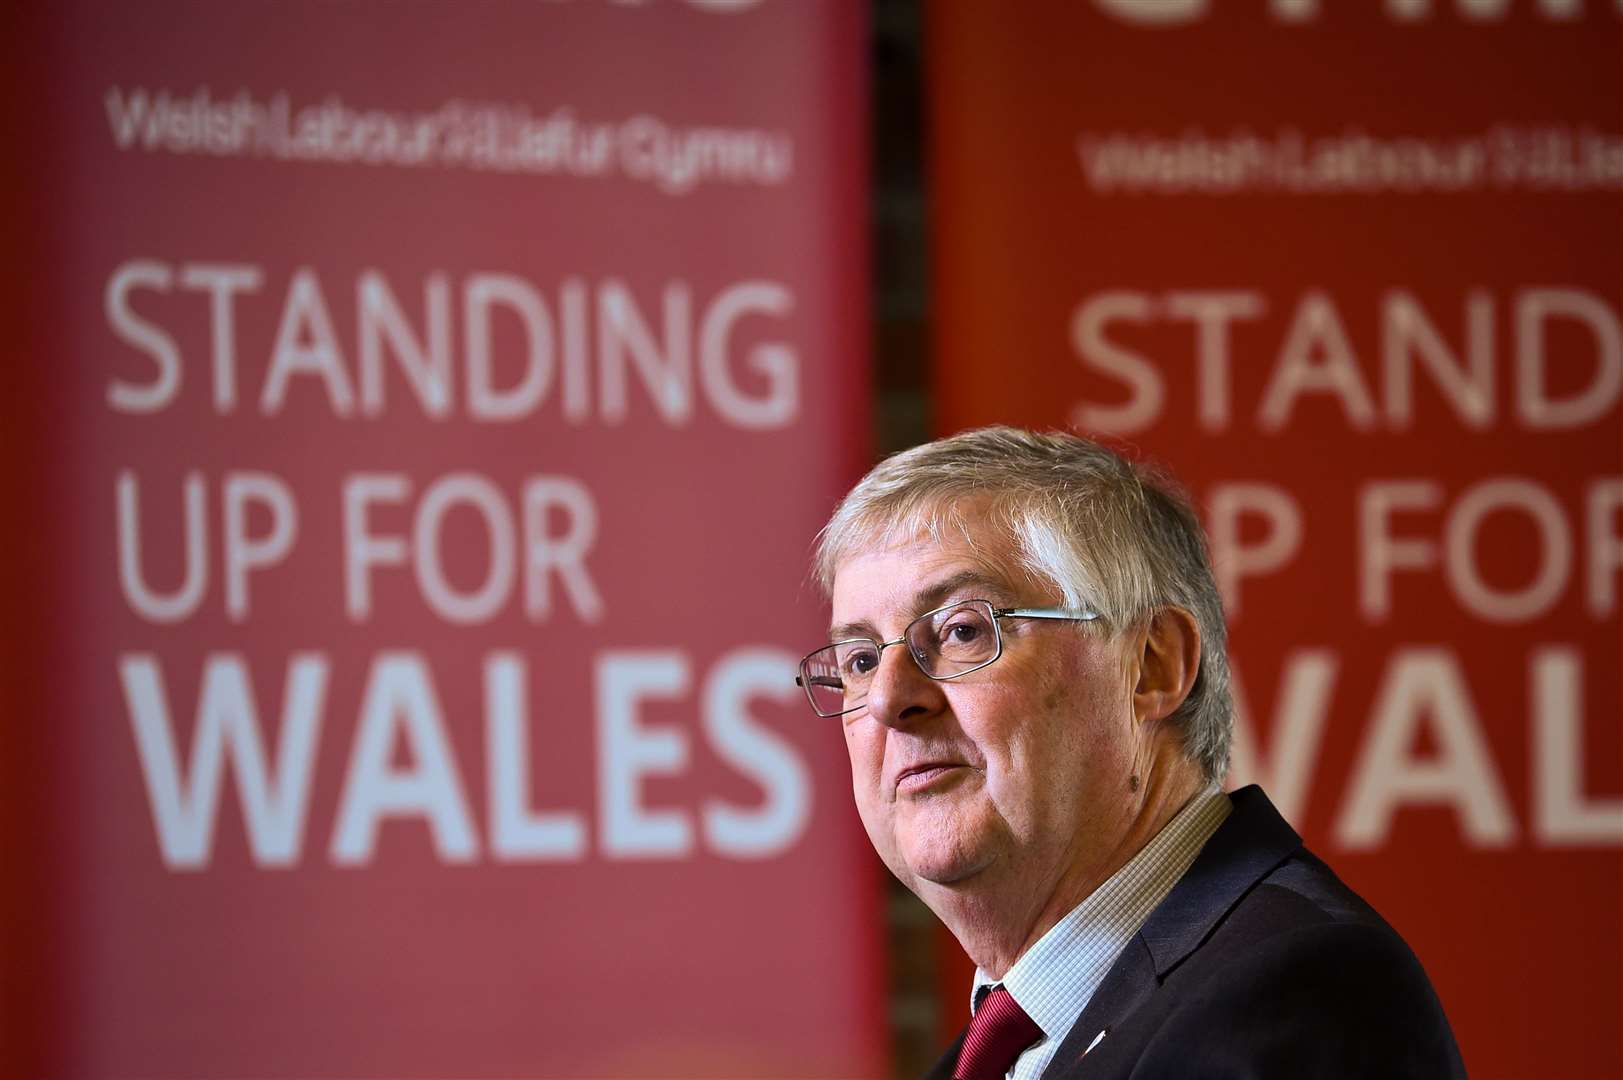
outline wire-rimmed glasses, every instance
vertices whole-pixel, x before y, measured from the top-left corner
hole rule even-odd
[[[950,680],[988,666],[1001,656],[1003,647],[999,623],[1004,617],[1083,621],[1099,618],[1092,610],[1060,607],[1038,608],[997,608],[985,600],[964,600],[929,611],[910,622],[896,640],[880,642],[868,637],[841,640],[813,651],[801,660],[796,683],[804,688],[815,713],[822,717],[836,717],[853,711],[864,704],[884,649],[902,643],[926,677],[939,681]]]

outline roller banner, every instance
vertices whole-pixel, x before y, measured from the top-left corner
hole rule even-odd
[[[1106,0],[998,5],[943,0],[928,9],[936,426],[943,433],[999,421],[1103,434],[1172,468],[1202,505],[1231,622],[1240,711],[1232,783],[1259,782],[1310,843],[1413,944],[1442,997],[1473,1077],[1616,1077],[1623,1068],[1623,643],[1618,613],[1623,561],[1623,6],[1609,0],[1233,0]]]
[[[22,952],[37,978],[23,1050],[41,1075],[145,1077],[812,1077],[881,1075],[885,1069],[878,878],[852,810],[839,730],[817,723],[792,682],[798,657],[822,637],[823,607],[804,579],[810,537],[866,460],[865,22],[856,2],[555,0],[484,5],[81,3],[55,4],[30,20],[31,193],[40,263],[30,267],[32,357],[10,415],[27,430],[39,558],[9,632],[39,659],[16,688],[39,759],[38,938]]]

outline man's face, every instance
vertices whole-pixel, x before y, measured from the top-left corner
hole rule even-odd
[[[992,881],[1018,880],[1038,891],[1051,890],[1066,875],[1092,873],[1113,851],[1128,828],[1135,739],[1131,674],[1120,644],[1062,621],[1009,618],[999,621],[1005,649],[996,663],[948,682],[928,679],[902,646],[884,649],[866,704],[843,718],[856,803],[870,840],[895,875],[928,902],[936,888],[970,889]],[[1061,597],[1003,561],[1011,541],[988,526],[972,524],[967,538],[944,533],[942,539],[858,551],[839,565],[833,586],[833,639],[857,636],[893,641],[918,614],[957,600],[985,599],[996,607],[1057,605]]]

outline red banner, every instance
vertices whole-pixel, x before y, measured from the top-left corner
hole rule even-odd
[[[793,684],[795,660],[821,636],[822,608],[802,583],[808,542],[867,455],[863,213],[864,30],[857,5],[705,0],[654,5],[575,1],[498,5],[58,5],[40,22],[39,67],[49,77],[34,184],[48,232],[36,309],[38,424],[46,560],[13,635],[41,635],[48,852],[43,1070],[81,1076],[860,1076],[883,1070],[873,865],[849,807],[839,734],[812,721]]]
[[[1086,3],[933,5],[930,26],[938,428],[944,432],[991,422],[1072,427],[1113,436],[1170,465],[1202,501],[1229,610],[1240,685],[1234,782],[1259,781],[1308,840],[1408,938],[1433,978],[1475,1077],[1615,1076],[1623,1062],[1616,1021],[1623,1009],[1623,640],[1617,615],[1623,542],[1623,14],[1614,2],[1568,2],[1092,0]]]

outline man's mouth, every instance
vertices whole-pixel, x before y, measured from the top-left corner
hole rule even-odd
[[[922,791],[937,783],[951,778],[968,766],[951,762],[930,762],[904,768],[898,775],[896,782],[896,790],[898,794],[907,794]]]

